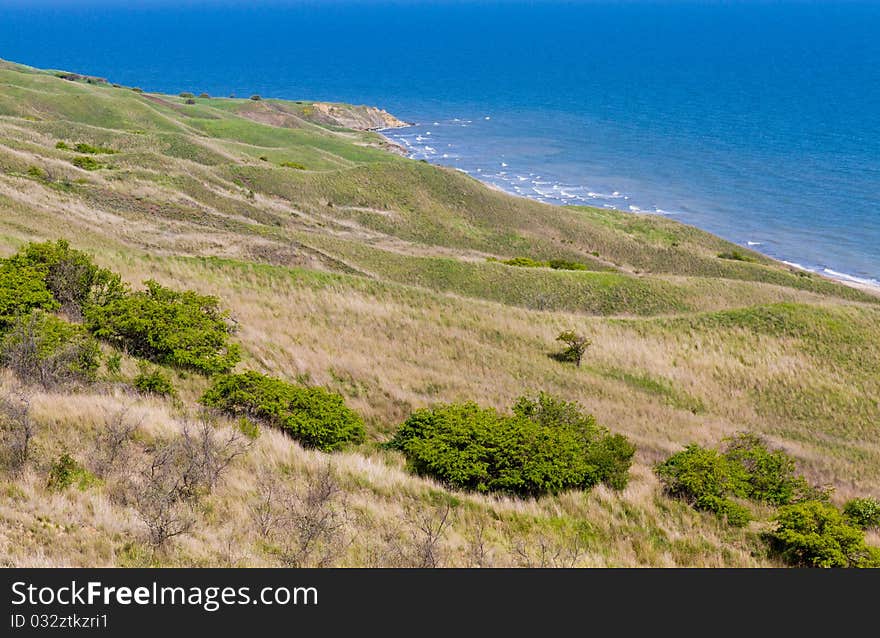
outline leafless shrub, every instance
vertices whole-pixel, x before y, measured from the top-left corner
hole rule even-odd
[[[270,545],[271,553],[286,567],[326,567],[332,565],[345,550],[353,539],[345,533],[350,523],[350,517],[343,491],[339,485],[331,466],[329,464],[315,475],[309,477],[305,485],[298,488],[288,485],[281,485],[266,479],[261,480],[256,498],[251,506],[251,512],[257,528]]]
[[[184,480],[184,472],[180,465],[180,458],[177,446],[172,443],[161,445],[152,450],[147,466],[142,470],[135,489],[134,506],[138,514],[147,527],[150,545],[155,549],[161,549],[173,538],[190,531],[195,522],[194,506],[197,504],[198,496],[190,491]]]
[[[468,530],[466,534],[467,542],[467,546],[466,555],[469,567],[492,567],[492,557],[487,545],[486,534],[486,526],[485,521],[480,520],[478,524]]]
[[[275,537],[285,520],[285,512],[282,503],[287,496],[282,496],[280,487],[277,478],[265,472],[258,478],[257,491],[255,496],[249,505],[249,511],[257,529],[264,540],[268,540]]]
[[[184,484],[193,493],[203,490],[210,492],[214,490],[233,461],[248,452],[252,445],[252,440],[248,439],[239,429],[231,428],[226,435],[221,435],[214,426],[207,414],[203,413],[194,425],[189,420],[184,423],[179,443]]]
[[[32,452],[32,444],[37,428],[36,424],[31,415],[30,400],[26,393],[0,395],[0,435],[3,445],[3,453],[7,466],[14,472],[20,471],[29,460]]]
[[[387,529],[382,533],[383,547],[372,555],[372,563],[378,567],[434,568],[443,566],[445,558],[443,550],[443,541],[447,531],[453,522],[452,507],[447,503],[426,510],[418,505],[407,507],[403,520],[405,524],[402,535],[399,528]]]
[[[143,418],[133,418],[128,407],[105,411],[104,426],[97,436],[92,461],[93,469],[98,476],[105,478],[129,467],[132,459],[132,447],[134,434],[142,424]]]
[[[517,565],[521,567],[534,568],[573,568],[586,551],[586,546],[579,535],[575,533],[566,535],[561,539],[555,539],[542,533],[535,537],[511,539],[511,552]]]
[[[156,549],[164,547],[170,539],[190,531],[195,521],[195,513],[201,500],[215,488],[234,459],[248,451],[251,443],[238,430],[222,436],[208,419],[203,415],[196,425],[185,421],[180,437],[157,443],[147,451],[147,462],[134,486],[134,506],[149,531],[150,544]]]
[[[64,329],[64,323],[55,317],[36,310],[29,315],[18,319],[0,343],[0,361],[14,372],[22,382],[39,384],[46,389],[69,383],[92,381],[99,362],[100,351],[94,339],[71,328]]]
[[[443,557],[442,550],[442,541],[448,528],[452,522],[450,515],[452,510],[450,504],[447,503],[441,506],[435,507],[428,511],[420,511],[414,514],[410,513],[407,517],[412,526],[412,533],[414,556],[414,566],[422,568],[434,568],[442,566]]]

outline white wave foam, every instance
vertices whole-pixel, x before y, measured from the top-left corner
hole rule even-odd
[[[855,283],[872,286],[880,286],[880,281],[875,279],[859,277],[827,268],[823,268],[823,272],[833,277]]]
[[[746,242],[748,246],[759,246],[763,245],[763,242],[753,241],[748,241]]]

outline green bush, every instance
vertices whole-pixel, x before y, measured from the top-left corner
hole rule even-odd
[[[813,567],[880,567],[880,551],[865,544],[864,531],[853,525],[833,505],[818,501],[806,501],[781,507],[774,519],[775,528],[764,535],[773,550],[786,562],[794,566]]]
[[[757,435],[741,433],[725,440],[724,452],[692,445],[657,466],[656,471],[669,495],[684,499],[697,509],[714,512],[734,525],[744,525],[751,518],[747,509],[731,499],[738,498],[779,506],[807,500],[827,500],[827,494],[812,486],[797,473],[794,459],[781,450],[769,450],[766,443]]]
[[[122,355],[119,351],[114,351],[105,358],[105,366],[109,374],[114,375],[118,375],[121,371],[122,359]]]
[[[403,452],[411,470],[419,474],[433,477],[453,487],[481,492],[495,491],[523,496],[535,496],[570,489],[588,489],[602,481],[614,489],[624,488],[635,449],[623,436],[610,434],[605,428],[598,426],[592,416],[583,414],[577,404],[563,401],[543,393],[536,398],[521,397],[516,403],[512,415],[499,414],[496,410],[481,408],[473,403],[442,405],[414,412],[401,427],[389,445]]]
[[[250,96],[250,100],[257,101],[261,101],[262,99],[263,98],[259,95],[255,94],[255,95]]]
[[[45,180],[48,178],[48,174],[41,168],[34,165],[30,165],[27,170],[26,173],[28,176],[38,180]]]
[[[71,162],[73,165],[84,170],[90,171],[97,170],[103,167],[103,165],[90,156],[79,156],[74,158]]]
[[[528,257],[517,257],[510,259],[501,261],[501,263],[511,266],[533,268],[546,267],[549,265],[545,262],[534,260]]]
[[[240,374],[223,375],[216,378],[200,400],[203,405],[219,409],[231,414],[259,419],[281,428],[304,445],[326,451],[337,450],[347,443],[363,441],[364,427],[361,417],[345,405],[343,397],[319,387],[307,387],[295,385],[251,371]]]
[[[0,360],[23,380],[42,384],[47,387],[65,382],[90,382],[95,380],[101,357],[101,351],[96,341],[82,326],[69,323],[51,314],[36,310],[29,315],[19,317],[0,343]]]
[[[553,259],[549,261],[540,261],[527,257],[516,257],[511,259],[501,261],[500,263],[511,266],[530,268],[551,268],[557,270],[588,270],[587,266],[578,262],[561,259]],[[499,261],[496,259],[490,258],[489,261]]]
[[[89,305],[85,313],[86,325],[96,336],[131,354],[163,364],[194,370],[208,375],[229,372],[240,359],[238,346],[229,342],[230,330],[226,314],[219,309],[217,297],[200,295],[191,291],[176,291],[162,286],[154,281],[146,281],[146,290],[111,299],[106,303]]]
[[[108,147],[97,146],[82,142],[81,142],[74,145],[74,150],[79,153],[88,154],[114,154],[118,151]]]
[[[744,480],[738,487],[737,495],[748,499],[773,505],[782,505],[814,497],[816,492],[803,477],[797,474],[795,460],[781,450],[769,450],[766,443],[758,436],[747,433],[742,433],[726,440],[725,456],[729,462],[737,464],[744,470]]]
[[[746,478],[743,468],[736,463],[732,463],[719,451],[692,444],[682,451],[675,454],[656,467],[656,471],[667,493],[671,496],[685,500],[698,510],[713,512],[720,517],[726,518],[731,525],[741,526],[747,524],[751,517],[745,508],[729,498],[743,492]]]
[[[153,394],[159,396],[176,397],[176,391],[170,378],[163,370],[141,363],[139,366],[139,373],[134,379],[133,384],[136,389],[141,392],[147,394]]]
[[[0,332],[8,328],[20,316],[28,314],[34,309],[56,310],[59,305],[46,283],[47,269],[42,266],[31,266],[19,264],[12,260],[0,260]]]
[[[734,249],[730,251],[724,252],[718,254],[718,258],[722,259],[745,262],[752,262],[755,260],[739,251]]]
[[[564,344],[565,348],[561,351],[552,355],[556,360],[564,362],[571,362],[575,363],[577,367],[580,367],[583,355],[592,342],[589,338],[572,330],[568,330],[559,334],[556,339]]]
[[[122,296],[125,289],[118,275],[97,266],[88,254],[71,248],[65,240],[59,240],[55,242],[32,243],[27,245],[12,258],[12,262],[19,267],[31,267],[45,269],[45,282],[54,297],[66,311],[82,312],[87,303],[107,303],[110,299]]]
[[[866,497],[864,498],[855,498],[848,501],[844,506],[843,512],[847,519],[862,529],[875,528],[880,528],[880,501],[872,497]]]
[[[74,485],[80,490],[84,490],[96,483],[98,479],[74,458],[67,453],[64,453],[53,463],[50,469],[47,484],[48,489],[52,491],[62,491]]]
[[[291,168],[299,170],[307,170],[306,166],[298,162],[288,161],[280,162],[280,166],[283,167]]]
[[[194,98],[195,96],[193,93],[189,92],[181,92],[180,94],[179,92],[179,97],[184,98]]]
[[[548,262],[549,267],[556,270],[568,270],[579,271],[588,270],[588,268],[585,264],[561,259],[553,259]]]
[[[70,147],[63,141],[58,141],[55,146],[56,149],[63,150],[70,150]]]

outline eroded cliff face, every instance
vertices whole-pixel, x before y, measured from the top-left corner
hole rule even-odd
[[[324,124],[335,125],[356,130],[376,130],[388,128],[397,128],[408,126],[408,123],[401,120],[384,110],[370,106],[358,106],[317,102],[311,104],[312,112],[309,117],[312,121]]]

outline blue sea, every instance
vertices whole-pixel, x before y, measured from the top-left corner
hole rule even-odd
[[[218,1],[0,0],[0,57],[38,67],[59,68],[101,76],[146,90],[340,101],[381,106],[415,126],[386,133],[408,148],[413,157],[452,166],[515,194],[561,204],[587,204],[662,215],[690,223],[783,260],[838,277],[877,282],[880,277],[880,3],[838,1],[553,1],[269,1],[238,4]]]

